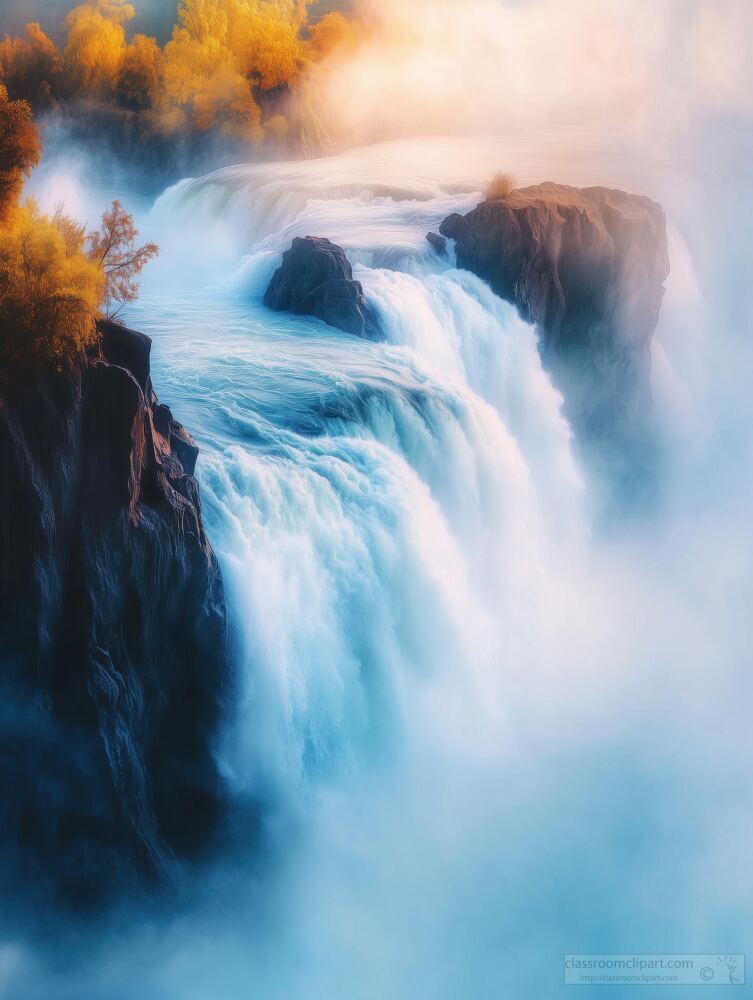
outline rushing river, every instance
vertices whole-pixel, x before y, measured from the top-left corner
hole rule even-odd
[[[234,793],[260,820],[257,831],[199,879],[194,901],[165,925],[141,916],[105,935],[87,957],[50,969],[57,997],[222,998],[546,998],[562,993],[562,952],[742,952],[751,921],[745,853],[752,792],[738,759],[750,753],[747,606],[751,543],[739,527],[750,488],[750,460],[739,436],[742,372],[709,345],[711,307],[697,268],[689,210],[699,179],[674,167],[623,161],[606,137],[599,156],[571,155],[564,135],[545,159],[558,181],[616,183],[660,197],[669,213],[672,271],[653,354],[653,389],[666,457],[665,485],[655,511],[606,526],[597,517],[598,495],[537,352],[536,333],[478,279],[437,256],[424,238],[451,211],[469,211],[493,168],[512,160],[522,181],[542,179],[540,148],[489,141],[433,140],[388,144],[326,160],[229,168],[165,191],[140,224],[162,244],[162,255],[126,321],[152,336],[156,391],[202,445],[198,470],[208,531],[223,567],[237,650],[238,691],[217,752]],[[273,313],[262,306],[263,290],[294,235],[325,235],[345,248],[387,335],[383,344],[362,341],[309,319]],[[720,321],[717,342],[731,346]]]

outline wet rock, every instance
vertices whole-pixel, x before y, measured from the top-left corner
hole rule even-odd
[[[443,258],[447,257],[447,240],[445,237],[430,231],[426,236],[427,240],[437,253]]]
[[[195,857],[210,843],[223,808],[223,788],[211,750],[229,676],[226,611],[220,570],[202,524],[198,485],[193,477],[198,447],[165,406],[158,404],[149,373],[149,338],[111,323],[101,324],[101,348],[27,381],[5,377],[0,392],[0,655],[3,710],[0,731],[0,829],[5,860],[14,873],[48,885],[75,903],[94,903],[139,877],[174,877],[180,859]]]
[[[650,375],[650,347],[669,270],[665,217],[660,206],[647,198],[601,187],[579,189],[547,182],[486,201],[464,217],[455,213],[443,221],[439,232],[455,241],[458,265],[482,277],[499,296],[516,305],[522,317],[538,326],[542,359],[565,398],[565,410],[581,442],[613,478],[625,482],[648,460],[652,447]]]
[[[294,239],[290,249],[283,253],[281,266],[274,273],[264,297],[264,304],[273,309],[317,317],[332,326],[357,336],[372,340],[380,339],[382,335],[375,313],[366,301],[361,283],[353,278],[352,268],[343,250],[325,238],[308,236]]]

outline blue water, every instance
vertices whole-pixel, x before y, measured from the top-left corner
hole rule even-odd
[[[672,273],[653,356],[653,389],[666,456],[664,500],[644,521],[599,525],[598,495],[538,354],[535,331],[476,279],[435,256],[423,236],[451,211],[471,208],[500,147],[431,141],[383,146],[319,162],[232,167],[167,191],[140,224],[162,244],[162,258],[125,320],[153,337],[153,378],[159,395],[201,443],[198,471],[208,532],[222,564],[237,650],[238,697],[216,751],[234,796],[260,810],[261,830],[196,878],[188,909],[159,919],[131,913],[71,965],[38,971],[22,949],[2,958],[32,996],[140,998],[434,998],[560,997],[563,952],[742,952],[751,923],[747,845],[752,790],[741,760],[750,759],[748,602],[752,545],[741,526],[748,496],[746,467],[724,431],[740,400],[724,388],[743,380],[707,363],[704,295],[682,227],[670,210]],[[344,246],[384,327],[385,343],[366,343],[312,320],[271,313],[260,302],[266,283],[293,235],[326,235]]]

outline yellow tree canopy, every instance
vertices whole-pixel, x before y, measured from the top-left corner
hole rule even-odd
[[[33,121],[32,109],[26,101],[18,100],[9,100],[7,88],[0,83],[0,224],[4,221],[17,202],[22,189],[24,175],[28,176],[33,167],[38,164],[41,152],[41,145],[38,133]]]
[[[88,346],[95,338],[94,316],[104,292],[103,270],[83,253],[85,234],[76,223],[59,214],[52,218],[42,215],[32,199],[15,208],[0,233],[0,355],[3,359],[34,363],[64,356]]]
[[[56,45],[42,30],[38,22],[32,22],[25,25],[25,38],[11,38],[8,34],[0,44],[0,75],[14,98],[26,100],[35,106],[48,107],[59,85],[63,67],[62,57]]]
[[[65,70],[69,86],[76,93],[95,94],[113,90],[125,47],[125,31],[122,24],[136,15],[134,9],[130,4],[118,2],[108,2],[82,4],[73,9],[66,18],[68,33],[65,51]]]
[[[131,109],[139,111],[151,108],[157,99],[160,87],[162,54],[155,39],[138,33],[123,50],[115,84],[115,95],[119,103]]]

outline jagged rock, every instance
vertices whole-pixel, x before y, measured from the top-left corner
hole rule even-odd
[[[433,232],[429,232],[426,236],[427,240],[440,257],[447,257],[447,238]]]
[[[3,709],[0,731],[0,832],[6,864],[38,881],[47,880],[70,900],[93,901],[131,880],[134,874],[171,875],[178,859],[196,855],[209,841],[221,810],[222,788],[211,749],[229,673],[224,595],[219,567],[204,530],[194,469],[198,449],[189,435],[156,400],[149,372],[150,338],[111,323],[100,324],[101,348],[38,376],[5,375],[0,388],[0,677]]]
[[[375,314],[366,301],[361,283],[354,279],[351,266],[343,250],[325,238],[308,236],[304,238],[294,238],[290,249],[283,253],[281,266],[275,271],[264,297],[265,306],[277,310],[318,317],[328,324],[349,333],[371,340],[380,339],[382,335]]]
[[[669,270],[665,221],[661,207],[647,198],[601,187],[579,189],[547,182],[483,203],[464,217],[454,213],[441,224],[440,233],[456,241],[457,264],[485,279],[499,296],[515,304],[523,317],[539,326],[541,356],[564,395],[566,411],[581,442],[598,447],[601,459],[619,479],[632,474],[636,461],[648,452],[650,433],[650,347]]]
[[[145,393],[150,372],[150,362],[151,342],[150,338],[139,332],[131,330],[116,322],[102,319],[98,324],[101,340],[101,351],[111,365],[117,365],[129,371]]]

